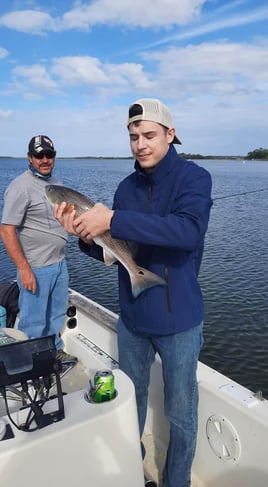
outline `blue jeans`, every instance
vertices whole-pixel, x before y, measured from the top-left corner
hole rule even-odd
[[[55,334],[55,344],[57,349],[62,348],[63,344],[59,334],[64,324],[68,303],[68,290],[69,280],[67,267],[65,259],[58,263],[52,264],[44,267],[32,269],[35,275],[37,283],[37,290],[35,294],[22,287],[18,273],[17,278],[20,291],[19,298],[19,319],[18,328],[25,333],[30,338],[35,338]]]
[[[146,418],[148,393],[151,366],[154,361],[156,352],[160,355],[162,362],[164,389],[164,396],[165,413],[170,425],[170,436],[163,476],[164,487],[190,487],[191,467],[195,451],[197,430],[198,410],[198,388],[196,372],[199,353],[203,342],[202,323],[198,326],[184,332],[166,336],[151,336],[134,333],[127,329],[121,318],[118,319],[118,327],[119,366],[133,381],[136,393],[140,433],[142,437]]]

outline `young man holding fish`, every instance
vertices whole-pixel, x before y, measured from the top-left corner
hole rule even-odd
[[[68,273],[64,253],[67,240],[67,234],[53,216],[52,210],[45,196],[45,186],[50,182],[55,184],[60,182],[52,174],[55,162],[56,151],[50,138],[44,135],[36,135],[30,140],[28,148],[28,169],[11,182],[5,192],[2,222],[0,233],[7,252],[17,269],[17,280],[19,288],[19,319],[18,328],[24,332],[30,339],[55,334],[55,343],[57,350],[57,358],[63,362],[76,362],[76,358],[63,351],[63,345],[60,332],[64,324],[68,302]]]
[[[170,111],[161,101],[154,99],[140,99],[130,106],[127,125],[129,132],[131,150],[135,159],[135,171],[120,183],[114,197],[113,211],[99,202],[94,207],[78,216],[74,211],[64,212],[66,203],[56,206],[54,213],[66,230],[80,237],[79,245],[82,251],[95,258],[103,259],[103,249],[93,241],[109,229],[113,238],[133,242],[137,245],[135,263],[165,279],[165,285],[157,285],[145,290],[135,298],[132,293],[129,276],[124,267],[118,263],[119,283],[120,317],[118,323],[119,366],[132,380],[135,385],[140,431],[142,437],[146,416],[150,371],[157,352],[161,356],[163,370],[165,414],[170,424],[170,437],[163,477],[163,487],[189,487],[191,483],[191,467],[195,451],[198,410],[198,389],[196,373],[199,353],[203,342],[202,328],[204,316],[203,301],[198,279],[211,205],[211,177],[205,169],[178,156],[173,144],[181,144],[175,133]]]

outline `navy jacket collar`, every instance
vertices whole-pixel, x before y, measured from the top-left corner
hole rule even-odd
[[[165,176],[171,171],[174,166],[174,164],[178,164],[179,160],[179,157],[172,143],[167,153],[164,157],[150,173],[143,170],[137,160],[135,162],[135,169],[140,176],[145,178],[149,180],[151,184],[157,184],[162,181]]]

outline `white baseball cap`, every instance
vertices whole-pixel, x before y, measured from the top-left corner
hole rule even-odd
[[[147,98],[148,99],[140,99],[134,102],[129,108],[127,127],[130,123],[138,121],[150,121],[158,123],[169,129],[174,128],[173,125],[171,113],[168,107],[161,102],[160,100]],[[182,144],[175,134],[172,143],[177,144]]]

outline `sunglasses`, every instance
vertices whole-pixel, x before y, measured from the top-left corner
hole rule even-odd
[[[49,158],[47,159],[54,158],[56,155],[56,151],[52,151],[48,150],[49,151],[43,151],[37,154],[33,154],[33,155],[35,158],[40,160],[44,158],[44,157]]]

